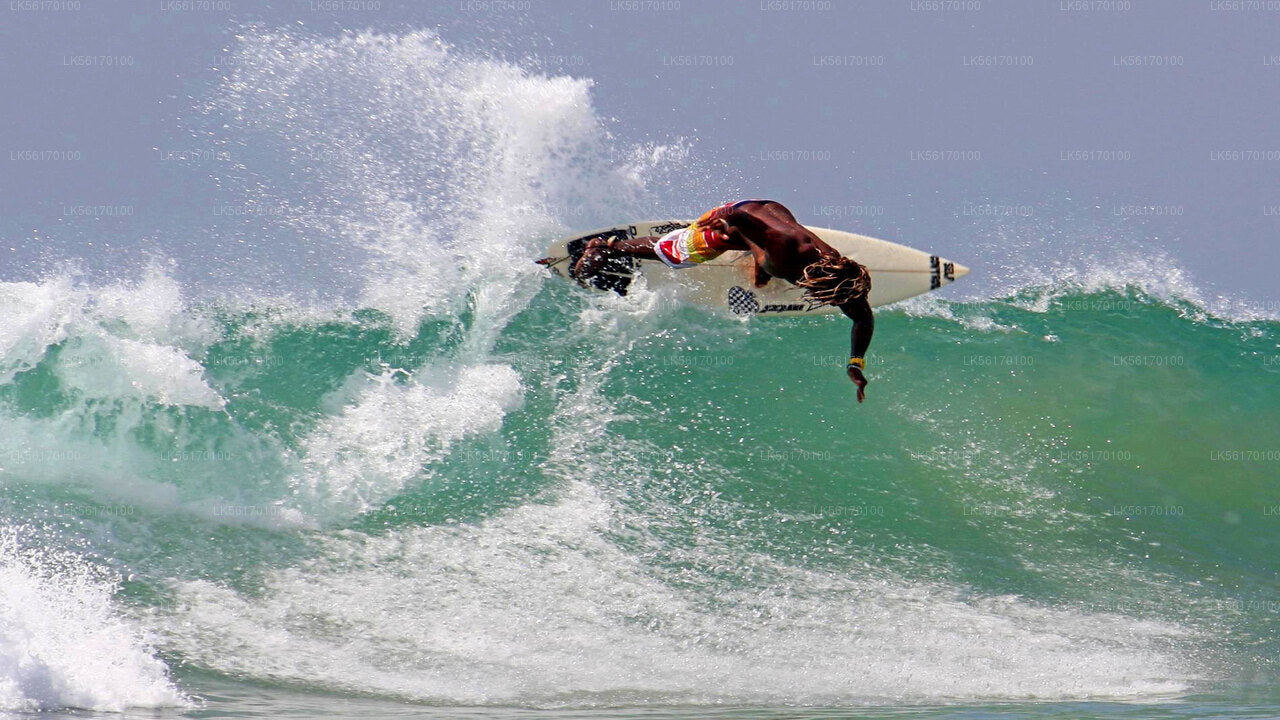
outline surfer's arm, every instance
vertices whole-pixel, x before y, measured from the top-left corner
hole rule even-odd
[[[762,288],[768,283],[772,276],[764,268],[757,258],[753,258],[754,272],[754,286],[757,288]]]
[[[860,299],[840,306],[841,311],[852,320],[850,360],[846,372],[858,388],[858,401],[862,402],[865,397],[865,387],[867,383],[861,364],[872,338],[874,331],[874,316],[866,296]]]
[[[863,358],[870,344],[874,331],[874,316],[867,298],[864,297],[858,300],[850,302],[840,306],[841,311],[854,322],[851,331],[851,358]]]
[[[587,248],[608,248],[624,254],[642,259],[658,259],[653,248],[654,243],[659,238],[650,237],[640,237],[617,239],[593,239],[588,244]]]

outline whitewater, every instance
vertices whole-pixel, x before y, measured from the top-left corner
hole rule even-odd
[[[0,712],[327,714],[455,713],[477,708],[508,715],[649,712],[679,717],[761,712],[995,714],[1012,705],[1029,714],[1217,713],[1280,707],[1275,673],[1280,474],[1280,318],[1239,298],[1206,297],[1176,260],[1147,253],[1068,257],[1037,275],[1019,275],[1014,256],[986,262],[988,282],[960,295],[919,298],[878,311],[867,404],[858,407],[842,370],[848,323],[839,317],[750,322],[669,302],[642,287],[621,299],[548,279],[533,262],[551,238],[630,217],[665,215],[671,196],[719,202],[742,190],[710,177],[693,141],[629,142],[592,108],[591,82],[458,51],[429,31],[331,36],[246,27],[222,83],[192,111],[191,132],[238,159],[228,178],[296,246],[278,249],[312,285],[254,287],[248,268],[195,274],[162,257],[104,278],[66,263],[0,289]]]

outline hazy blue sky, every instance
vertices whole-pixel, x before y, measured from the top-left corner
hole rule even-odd
[[[726,191],[782,200],[806,223],[841,227],[939,251],[978,268],[1008,245],[1010,258],[1041,262],[1083,246],[1087,254],[1119,247],[1166,251],[1209,291],[1247,297],[1280,309],[1280,292],[1271,276],[1280,264],[1280,124],[1280,0],[1109,1],[903,0],[893,2],[633,0],[578,2],[471,0],[434,3],[352,0],[255,3],[244,0],[110,2],[1,0],[0,5],[0,161],[1,275],[9,279],[32,273],[51,257],[88,257],[98,266],[133,265],[140,247],[180,259],[200,256],[201,244],[220,242],[208,225],[209,197],[222,191],[214,156],[201,172],[165,153],[193,148],[188,122],[215,82],[237,32],[285,25],[324,35],[369,28],[394,32],[429,27],[460,49],[594,81],[594,101],[616,135],[627,141],[689,139],[697,160],[724,174],[724,183],[671,209],[674,215],[697,211]],[[128,206],[129,217],[84,217],[79,206]]]

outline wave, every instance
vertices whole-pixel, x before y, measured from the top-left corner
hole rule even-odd
[[[6,545],[3,570],[15,592],[48,598],[48,614],[6,599],[6,643],[37,636],[53,644],[34,654],[5,650],[3,702],[15,708],[160,706],[184,702],[166,674],[218,672],[244,680],[447,703],[591,707],[629,703],[927,703],[963,699],[1148,699],[1196,691],[1274,652],[1275,564],[1267,499],[1275,494],[1277,319],[1264,308],[1204,296],[1169,257],[1078,259],[1025,275],[987,267],[996,289],[959,300],[928,296],[879,311],[868,403],[857,407],[842,372],[848,324],[836,318],[748,322],[670,303],[649,292],[617,299],[542,278],[531,261],[551,236],[672,205],[663,192],[690,202],[719,187],[689,169],[686,145],[622,144],[590,105],[590,81],[547,77],[509,63],[459,53],[430,32],[349,34],[334,38],[252,28],[204,112],[237,159],[251,202],[284,209],[271,217],[313,251],[351,250],[341,298],[264,297],[244,288],[211,298],[159,263],[130,280],[94,284],[71,274],[0,286],[0,441],[7,526],[41,525],[40,541],[62,560],[42,565]],[[114,650],[81,655],[56,645],[93,625]],[[119,674],[83,684],[104,660]]]
[[[869,703],[988,698],[1160,698],[1198,687],[1209,673],[1196,658],[1213,636],[1206,609],[1245,608],[1265,591],[1271,559],[1238,557],[1203,539],[1207,528],[1237,513],[1227,533],[1240,539],[1264,528],[1265,516],[1198,487],[1200,478],[1227,470],[1242,494],[1274,485],[1265,461],[1213,459],[1214,450],[1275,448],[1267,426],[1236,421],[1238,408],[1266,405],[1267,392],[1222,385],[1232,371],[1274,372],[1275,323],[1216,321],[1135,289],[1071,293],[1043,287],[998,300],[917,302],[880,312],[870,405],[850,408],[836,367],[841,322],[744,323],[662,303],[602,297],[548,282],[496,337],[483,363],[472,363],[463,320],[427,321],[406,341],[389,315],[369,309],[310,319],[171,303],[139,320],[123,317],[93,291],[57,279],[59,329],[12,314],[32,348],[4,386],[6,474],[25,499],[9,509],[12,522],[51,504],[112,535],[133,539],[109,551],[137,580],[122,591],[126,615],[191,665],[244,677],[442,702],[589,706],[622,702]],[[1210,383],[1224,410],[1176,420],[1191,384]],[[154,274],[139,285],[109,287],[101,297],[170,297],[168,280]],[[1192,590],[1183,585],[1206,563],[1217,563],[1234,587]],[[1236,611],[1235,627],[1268,639],[1257,612]],[[1180,426],[1209,429],[1190,452]],[[1123,397],[1107,415],[1091,408],[1096,397]],[[215,539],[189,537],[192,523],[217,530]],[[1203,377],[1210,352],[1223,378]],[[152,560],[157,543],[171,550],[167,562]],[[136,362],[136,343],[157,348]]]

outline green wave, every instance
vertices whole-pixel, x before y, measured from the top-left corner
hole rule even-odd
[[[691,308],[631,314],[562,284],[549,284],[504,330],[483,366],[515,369],[523,396],[494,429],[440,441],[433,458],[366,512],[335,514],[299,497],[298,477],[307,471],[309,438],[344,412],[354,377],[404,385],[426,378],[448,390],[476,317],[427,319],[411,339],[398,336],[389,317],[370,310],[322,321],[291,320],[269,313],[205,309],[218,337],[198,354],[207,384],[226,400],[224,409],[163,404],[137,397],[96,397],[66,384],[60,366],[83,339],[66,338],[0,390],[6,422],[63,449],[66,457],[11,457],[5,516],[71,542],[87,523],[113,532],[116,541],[93,551],[131,577],[123,596],[136,607],[165,606],[175,579],[202,578],[252,594],[270,572],[317,559],[328,540],[351,532],[375,536],[412,528],[480,523],[525,505],[552,502],[570,475],[597,486],[621,508],[611,541],[675,584],[707,599],[754,583],[757,557],[787,567],[845,576],[880,572],[967,589],[975,598],[1013,596],[1048,606],[1172,621],[1208,632],[1221,651],[1274,654],[1280,508],[1280,323],[1215,319],[1188,303],[1160,301],[1134,289],[1047,295],[1036,292],[984,302],[930,301],[878,312],[867,403],[858,405],[842,369],[848,324],[836,318],[744,323]],[[565,405],[581,395],[598,398],[594,413],[577,420]],[[87,472],[107,457],[123,484]],[[623,317],[619,326],[582,321],[583,313]]]

